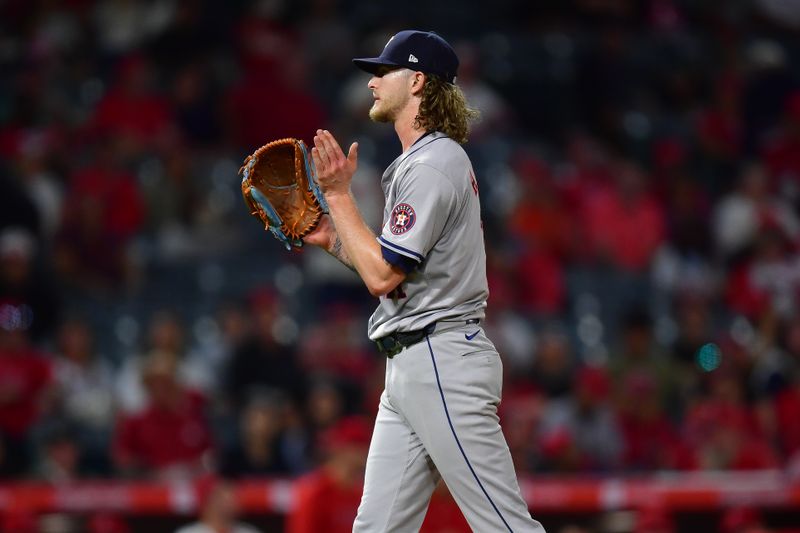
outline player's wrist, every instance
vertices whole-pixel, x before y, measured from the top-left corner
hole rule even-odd
[[[339,206],[345,204],[349,204],[353,202],[353,198],[350,190],[349,189],[342,191],[327,191],[324,195],[330,209],[335,210]]]

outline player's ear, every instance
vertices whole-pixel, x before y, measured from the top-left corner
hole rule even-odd
[[[417,95],[421,93],[423,87],[426,80],[426,76],[423,72],[415,71],[411,77],[411,91],[413,95]]]

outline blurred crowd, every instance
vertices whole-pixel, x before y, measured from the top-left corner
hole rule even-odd
[[[408,2],[395,11],[357,0],[210,2],[195,0],[11,0],[0,3],[0,383],[0,478],[64,481],[87,477],[182,478],[215,472],[230,478],[307,475],[325,461],[331,429],[354,416],[372,420],[383,384],[383,362],[366,338],[366,319],[375,303],[354,275],[317,250],[287,253],[245,212],[236,171],[245,155],[267,141],[291,135],[309,141],[317,127],[327,127],[344,142],[360,141],[360,162],[353,188],[367,220],[378,229],[383,206],[378,177],[400,150],[390,129],[367,121],[371,95],[350,58],[376,54],[395,31],[410,27],[433,28],[454,44],[462,61],[457,82],[482,115],[465,147],[474,163],[482,200],[491,295],[485,327],[502,354],[507,375],[500,417],[519,473],[605,473],[781,468],[800,473],[800,137],[800,6],[781,1],[593,0],[477,3],[466,11],[458,1]],[[368,427],[339,435],[359,441]]]

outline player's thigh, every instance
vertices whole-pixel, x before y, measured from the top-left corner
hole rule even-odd
[[[428,393],[428,401],[410,416],[412,425],[419,429],[421,439],[472,528],[477,531],[500,531],[508,529],[526,531],[536,530],[537,524],[531,520],[524,502],[521,497],[510,453],[500,426],[497,411],[501,391],[502,363],[494,349],[463,353],[459,343],[449,343],[445,335],[432,337],[428,346],[429,368],[433,376],[435,390]]]
[[[364,491],[353,528],[353,532],[415,532],[419,530],[425,515],[431,494],[439,477],[417,434],[413,432],[401,415],[390,406],[383,393],[367,460]]]

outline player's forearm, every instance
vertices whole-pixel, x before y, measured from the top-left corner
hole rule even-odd
[[[381,248],[375,236],[365,223],[352,196],[352,194],[328,196],[327,201],[342,250],[373,295],[383,295],[394,289],[399,281],[398,275],[383,258]]]
[[[343,244],[337,233],[334,232],[331,240],[331,244],[326,248],[327,252],[351,270],[356,271],[354,266],[343,246]]]

